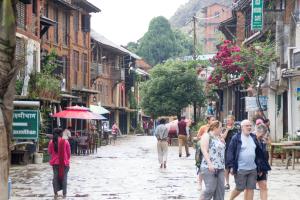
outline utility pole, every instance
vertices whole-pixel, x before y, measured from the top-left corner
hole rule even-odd
[[[196,60],[196,46],[197,42],[196,31],[196,24],[197,20],[196,15],[195,13],[192,20],[193,20],[193,60]]]
[[[193,19],[193,60],[196,60],[196,46],[197,42],[196,31],[196,23],[197,21],[196,14],[194,14],[193,17],[192,21]],[[196,124],[197,120],[197,105],[196,101],[193,102],[194,116],[194,121]]]

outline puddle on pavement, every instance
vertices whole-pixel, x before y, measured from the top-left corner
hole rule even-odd
[[[169,196],[168,199],[185,199],[185,196],[181,195],[176,195],[178,196]]]
[[[113,159],[117,159],[119,157],[113,156],[106,156],[108,157],[100,156],[95,157],[98,158],[104,158]]]

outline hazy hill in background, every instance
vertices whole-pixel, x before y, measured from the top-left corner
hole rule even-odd
[[[178,8],[174,15],[171,17],[169,21],[173,28],[178,28],[183,30],[186,32],[184,28],[191,19],[194,14],[196,13],[196,16],[201,16],[202,8],[203,8],[214,3],[218,3],[224,5],[230,6],[232,2],[232,0],[190,0],[189,2],[182,6]]]

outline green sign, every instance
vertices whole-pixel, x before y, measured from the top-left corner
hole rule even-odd
[[[13,117],[13,127],[12,129],[13,139],[28,139],[32,140],[32,139],[36,140],[38,137],[39,129],[40,115],[38,110],[14,110]]]
[[[263,4],[264,0],[252,0],[252,5],[251,22],[251,29],[254,30],[262,30],[263,26]]]

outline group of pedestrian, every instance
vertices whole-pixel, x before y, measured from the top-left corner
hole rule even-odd
[[[236,198],[241,192],[244,192],[244,200],[252,200],[257,182],[259,187],[261,199],[266,200],[267,198],[267,173],[271,169],[268,161],[267,144],[265,139],[268,129],[266,125],[262,123],[256,126],[255,134],[253,134],[252,125],[249,120],[243,120],[241,123],[241,129],[239,132],[234,125],[234,117],[230,115],[227,118],[226,128],[222,129],[222,123],[216,120],[210,121],[212,119],[208,117],[207,131],[204,127],[200,128],[198,136],[201,140],[201,149],[203,156],[200,168],[201,177],[200,181],[204,180],[205,188],[201,195],[201,200],[207,200],[211,199],[220,200],[224,199],[225,191],[230,189],[229,180],[229,173],[231,173],[234,177],[236,185],[230,196],[231,200]],[[200,133],[202,129],[205,129],[204,133]]]
[[[158,159],[160,166],[160,168],[166,168],[168,149],[169,130],[165,124],[166,122],[165,118],[161,118],[158,122],[159,125],[156,128],[154,134],[156,136],[157,140],[157,145]],[[189,126],[186,121],[184,116],[181,116],[178,120],[178,122],[176,128],[176,132],[178,137],[179,147],[179,157],[182,157],[182,148],[184,145],[186,156],[186,158],[190,156],[188,143],[189,133]]]

